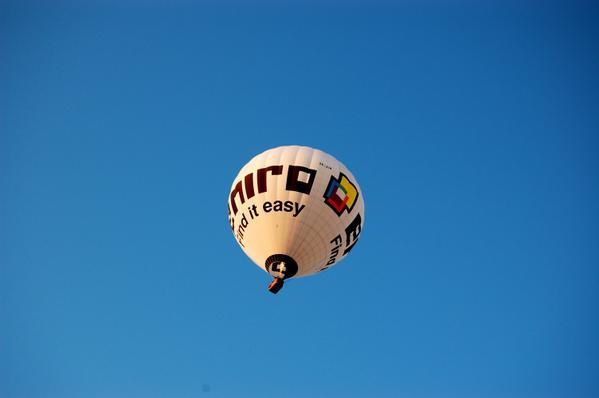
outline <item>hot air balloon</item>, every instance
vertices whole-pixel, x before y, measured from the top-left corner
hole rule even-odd
[[[364,220],[364,205],[362,192],[353,174],[340,162],[332,156],[320,150],[303,146],[281,146],[266,151],[256,156],[241,169],[231,187],[228,204],[229,221],[235,239],[250,259],[274,278],[268,289],[275,294],[283,287],[284,280],[316,274],[338,264],[355,246],[361,233]]]

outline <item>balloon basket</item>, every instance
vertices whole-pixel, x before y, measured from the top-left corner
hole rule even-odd
[[[269,284],[268,289],[271,293],[276,294],[281,290],[284,284],[284,283],[283,279],[279,278],[274,278],[272,282]]]

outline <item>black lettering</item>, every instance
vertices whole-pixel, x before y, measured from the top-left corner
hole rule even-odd
[[[341,236],[342,235],[337,235],[334,239],[329,242],[334,245],[334,246],[330,253],[328,262],[326,263],[326,267],[322,269],[326,269],[328,266],[333,264],[336,262],[336,258],[339,252],[339,248],[340,248],[343,242]]]
[[[234,218],[231,214],[231,209],[229,204],[228,207],[228,216],[230,224],[232,231],[234,231]]]
[[[253,174],[251,173],[244,177],[244,182],[246,195],[248,200],[254,196],[255,195],[253,181]]]
[[[272,209],[272,203],[270,202],[265,202],[263,205],[263,210],[267,213],[271,211]]]
[[[361,217],[359,213],[358,213],[352,222],[348,226],[345,230],[346,232],[346,249],[343,254],[344,256],[351,251],[351,250],[356,243],[358,239],[358,237],[361,232]]]
[[[245,227],[243,225],[239,225],[237,232],[237,235],[239,239],[243,239],[244,237],[244,236],[243,232],[245,231]],[[247,227],[247,224],[246,225]]]
[[[294,191],[306,194],[310,194],[315,178],[316,174],[316,170],[301,166],[290,165],[289,167],[286,184],[286,190],[290,191]],[[308,173],[308,181],[304,182],[299,180],[299,176],[300,172]]]
[[[272,175],[281,175],[282,173],[283,166],[279,165],[275,166],[271,166],[259,169],[257,173],[258,193],[262,193],[266,192],[267,188],[267,171],[271,171]]]
[[[289,201],[285,201],[284,206],[284,211],[289,212],[293,211],[293,202]]]
[[[301,207],[299,203],[295,203],[295,215],[294,213],[293,217],[297,217],[300,213],[305,207],[307,205],[303,205],[302,203]]]
[[[278,200],[274,202],[274,211],[277,212],[282,211],[282,202]]]
[[[231,192],[230,195],[230,200],[233,213],[235,216],[237,214],[238,210],[237,204],[235,202],[235,196],[237,195],[240,199],[240,205],[244,203],[245,199],[243,194],[242,185],[241,181],[239,181]]]
[[[329,260],[326,265],[331,265],[335,263],[336,262],[336,258],[339,252],[339,250],[340,249],[336,248],[331,251]]]

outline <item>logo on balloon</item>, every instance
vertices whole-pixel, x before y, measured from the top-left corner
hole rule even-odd
[[[345,209],[349,214],[354,206],[358,198],[359,194],[355,186],[341,171],[338,178],[331,176],[330,180],[324,195],[325,202],[329,207],[333,209],[338,216],[341,216]]]
[[[270,275],[277,278],[284,279],[290,278],[296,274],[298,270],[298,266],[295,260],[291,257],[284,254],[276,254],[268,257],[265,262],[265,266]]]

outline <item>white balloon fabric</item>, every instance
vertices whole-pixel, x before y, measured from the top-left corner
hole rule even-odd
[[[256,156],[242,168],[232,185],[228,205],[230,226],[237,241],[247,255],[261,268],[280,281],[293,277],[301,277],[317,273],[338,264],[355,245],[362,230],[364,219],[364,205],[362,192],[354,176],[343,164],[327,153],[313,148],[301,146],[281,146],[266,151]]]

